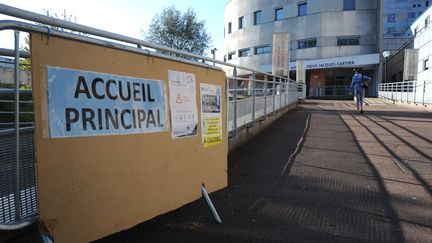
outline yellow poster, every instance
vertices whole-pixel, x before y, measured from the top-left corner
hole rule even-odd
[[[202,141],[205,148],[212,146],[217,145],[222,143],[222,126],[221,103],[221,87],[217,85],[214,85],[202,83],[200,84],[201,98],[201,110],[202,132]]]

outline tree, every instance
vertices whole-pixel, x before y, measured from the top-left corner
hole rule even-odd
[[[157,44],[193,53],[199,55],[204,55],[205,50],[210,47],[211,41],[211,37],[207,32],[205,25],[205,21],[198,21],[194,10],[190,8],[184,13],[182,13],[173,6],[163,8],[162,12],[154,16],[148,30],[144,35],[145,40]]]

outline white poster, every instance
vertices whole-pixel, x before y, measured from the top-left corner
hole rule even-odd
[[[208,147],[223,143],[222,142],[222,124],[221,87],[222,86],[202,83],[200,85],[201,108],[202,134],[202,140],[204,147]]]
[[[51,138],[59,138],[89,136],[133,134],[142,133],[163,132],[167,130],[166,102],[164,82],[160,80],[147,79],[104,73],[47,66],[49,128]]]
[[[196,98],[196,87],[195,74],[169,70],[168,72],[171,118],[172,134],[172,138],[183,138],[197,135],[197,128],[198,122]]]

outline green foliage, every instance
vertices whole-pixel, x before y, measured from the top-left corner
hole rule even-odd
[[[205,50],[210,47],[211,41],[211,37],[207,32],[205,25],[205,21],[198,21],[194,10],[190,8],[184,13],[183,13],[171,6],[162,10],[162,12],[154,16],[148,30],[144,35],[145,39],[150,42],[193,53],[199,55],[204,55]]]

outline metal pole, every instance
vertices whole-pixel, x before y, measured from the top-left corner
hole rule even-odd
[[[280,104],[279,109],[282,108],[282,92],[283,94],[282,88],[282,84],[283,80],[281,79],[279,79],[279,88],[280,86],[279,91],[280,92],[279,99],[280,102],[278,103]]]
[[[251,85],[252,91],[252,96],[253,100],[252,105],[252,121],[254,125],[255,122],[255,117],[256,103],[255,86],[256,75],[254,71],[252,74],[252,81]]]
[[[267,102],[267,88],[268,76],[266,75],[264,75],[264,115],[268,114],[267,113],[267,108],[266,110],[267,104],[266,104]]]
[[[235,135],[237,135],[237,69],[235,66],[233,71],[234,77],[234,92],[233,96],[234,106],[234,115],[233,120]]]
[[[277,77],[273,76],[273,85],[272,83],[273,89],[272,93],[273,95],[273,115],[275,115],[275,104],[276,100],[275,102],[276,94],[276,87],[275,82],[276,78]]]
[[[226,85],[225,92],[226,98],[225,96],[226,100],[226,117],[227,131],[226,136],[227,134],[226,138],[228,138],[230,128],[228,127],[229,121],[229,93],[230,89],[229,84],[229,79],[227,75],[226,77]]]
[[[206,191],[204,186],[202,186],[201,189],[203,195],[207,203],[214,218],[217,223],[222,223],[222,222],[213,204]]]
[[[14,31],[15,41],[15,54],[14,71],[15,93],[15,191],[14,195],[15,211],[15,221],[19,221],[21,217],[21,212],[20,191],[20,184],[19,186],[20,178],[20,150],[19,146],[20,142],[19,135],[19,111],[20,113],[19,104],[20,97],[19,94],[19,31]]]
[[[386,59],[387,59],[385,56],[384,67],[384,83],[387,83],[386,78]]]

